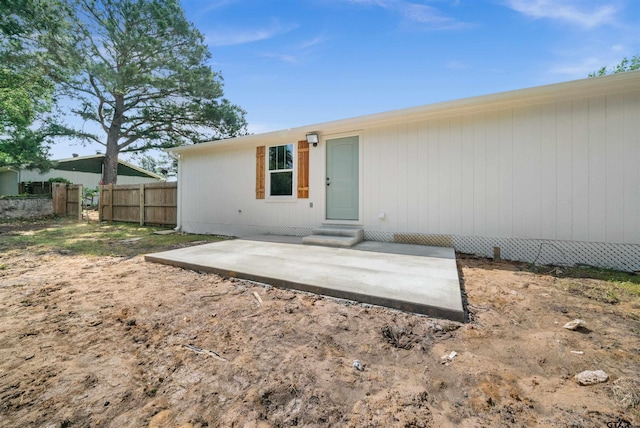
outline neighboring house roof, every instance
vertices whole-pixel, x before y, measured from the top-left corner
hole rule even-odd
[[[640,89],[640,70],[597,77],[479,96],[368,115],[264,133],[214,141],[171,149],[167,150],[176,153],[195,152],[217,147],[244,145],[277,143],[283,140],[303,137],[307,133],[315,132],[324,135],[355,131],[365,128],[404,123],[422,120],[435,119],[460,114],[469,114],[506,108],[512,108],[537,103],[552,102],[583,97],[602,95],[614,91],[622,92],[632,89]]]
[[[53,162],[52,169],[68,171],[75,171],[91,173],[102,174],[102,165],[105,155],[101,154],[100,155],[84,156],[58,160]],[[117,174],[120,176],[128,176],[149,177],[161,180],[164,178],[159,175],[141,168],[122,160],[118,160],[118,165]]]

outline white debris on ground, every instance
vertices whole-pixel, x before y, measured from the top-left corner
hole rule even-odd
[[[365,368],[363,364],[358,360],[354,360],[352,366],[359,371],[364,371]]]
[[[441,363],[446,365],[451,362],[452,362],[454,358],[458,355],[456,351],[453,351],[448,354],[441,357]]]
[[[607,373],[602,370],[597,370],[595,371],[584,371],[578,374],[574,377],[578,384],[585,386],[590,385],[606,382],[609,377]]]
[[[575,330],[581,327],[585,327],[585,322],[583,320],[579,319],[573,319],[575,320],[566,323],[563,327],[563,328],[571,330]]]

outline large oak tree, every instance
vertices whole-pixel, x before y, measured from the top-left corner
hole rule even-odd
[[[186,18],[178,0],[73,0],[72,7],[75,15],[70,23],[72,43],[52,36],[45,46],[53,54],[57,65],[73,71],[71,76],[57,81],[62,93],[74,103],[70,111],[84,121],[95,124],[91,131],[85,126],[72,132],[74,136],[106,146],[103,174],[103,183],[117,183],[117,161],[119,153],[169,147],[237,136],[246,132],[245,111],[223,98],[222,79],[208,64],[211,56],[203,36]]]

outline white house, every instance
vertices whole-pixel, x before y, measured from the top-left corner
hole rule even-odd
[[[304,236],[322,224],[358,225],[364,230],[365,239],[453,246],[457,251],[492,256],[497,246],[503,258],[542,263],[567,264],[581,263],[627,270],[640,270],[640,71],[612,75],[457,100],[173,149],[179,160],[179,192],[178,227],[187,232],[245,236],[264,233]],[[318,135],[318,146],[306,143],[307,134]]]
[[[0,168],[0,195],[18,195],[20,183],[38,183],[47,182],[51,178],[64,178],[75,184],[82,184],[84,188],[96,189],[100,183],[102,175],[102,165],[104,154],[97,155],[76,157],[54,161],[54,165],[50,170],[43,172],[37,169],[31,170],[22,168],[6,167]],[[123,160],[118,160],[118,184],[138,184],[154,182],[164,180],[161,176],[138,167]]]

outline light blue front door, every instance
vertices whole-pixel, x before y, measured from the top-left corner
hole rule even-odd
[[[327,220],[358,220],[359,212],[359,140],[357,136],[326,140],[327,153],[326,196]]]

